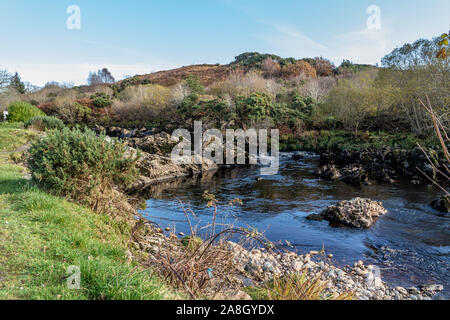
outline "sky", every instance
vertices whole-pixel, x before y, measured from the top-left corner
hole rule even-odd
[[[85,84],[90,71],[96,71],[106,66],[118,80],[137,74],[144,74],[193,64],[208,63],[229,63],[240,53],[254,51],[298,58],[322,56],[328,58],[338,65],[345,59],[358,63],[378,64],[382,57],[397,47],[420,38],[431,38],[448,31],[449,25],[450,0],[282,0],[272,1],[264,0],[86,0],[0,0],[0,68],[19,73],[23,80],[41,86],[50,81],[71,82],[76,85]],[[74,5],[80,9],[79,28],[73,28],[78,20],[73,11],[67,12],[68,7]]]

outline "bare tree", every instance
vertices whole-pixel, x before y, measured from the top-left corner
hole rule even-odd
[[[264,76],[268,78],[277,77],[280,75],[281,69],[280,64],[269,57],[262,62],[262,69],[264,73]]]
[[[87,80],[89,86],[90,85],[108,84],[116,82],[115,81],[115,79],[107,68],[104,68],[96,72],[91,72]]]
[[[329,93],[336,84],[338,80],[334,77],[308,78],[305,84],[300,87],[300,93],[304,95],[312,98],[321,103],[327,97]]]

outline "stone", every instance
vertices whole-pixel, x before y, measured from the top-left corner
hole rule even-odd
[[[450,196],[444,196],[444,197],[434,200],[430,205],[432,208],[440,212],[446,213],[450,213]]]
[[[351,184],[368,184],[368,175],[366,171],[360,166],[356,165],[351,165],[346,167],[341,170],[341,175],[340,180],[346,183]]]
[[[368,199],[356,198],[349,201],[342,201],[335,205],[329,207],[320,214],[320,218],[328,221],[332,224],[344,225],[355,228],[368,228],[372,226],[378,217],[387,213],[387,210],[382,205],[382,203]],[[319,217],[308,217],[308,219],[320,220]]]
[[[323,216],[319,214],[312,214],[308,216],[307,215],[306,219],[312,221],[320,221],[320,222],[324,220]]]
[[[425,292],[439,292],[444,290],[444,287],[442,285],[434,284],[427,284],[429,285],[424,285],[420,286],[420,289]]]
[[[320,169],[315,172],[315,176],[325,180],[332,181],[334,181],[341,177],[341,175],[339,171],[336,167],[335,165],[325,165]]]
[[[411,287],[406,290],[411,294],[415,294],[413,295],[418,294],[420,293],[420,290],[415,287]]]

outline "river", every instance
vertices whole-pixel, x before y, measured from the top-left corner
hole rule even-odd
[[[335,264],[341,266],[354,263],[359,260],[379,266],[382,279],[394,286],[398,285],[408,287],[431,283],[444,285],[444,291],[441,295],[446,298],[450,298],[450,216],[439,214],[427,205],[439,196],[438,190],[429,185],[415,186],[406,181],[398,181],[391,185],[373,183],[368,186],[358,187],[339,182],[327,182],[314,177],[313,172],[319,166],[319,157],[305,152],[302,160],[293,160],[291,154],[281,154],[279,174],[272,176],[266,176],[258,180],[260,169],[244,167],[235,169],[221,170],[214,175],[200,178],[188,178],[165,182],[149,189],[147,207],[142,213],[149,219],[164,227],[175,227],[177,232],[189,233],[189,228],[179,202],[192,209],[196,215],[191,222],[200,228],[210,223],[213,215],[213,208],[207,208],[202,196],[206,190],[215,195],[219,201],[218,219],[220,223],[241,226],[249,225],[264,233],[267,238],[274,242],[290,243],[299,254],[324,248],[326,252],[334,255]],[[326,222],[309,221],[305,218],[312,213],[319,213],[328,206],[342,200],[348,200],[356,197],[363,197],[381,201],[389,213],[379,219],[371,229],[359,230],[347,228],[333,228]],[[243,204],[236,206],[228,206],[228,202],[236,198],[242,199]]]

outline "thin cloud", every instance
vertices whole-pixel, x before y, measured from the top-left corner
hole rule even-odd
[[[308,37],[294,27],[282,24],[272,23],[261,21],[257,21],[272,28],[272,33],[267,33],[260,37],[268,42],[282,54],[287,56],[306,57],[311,57],[321,55],[329,50],[328,47]]]
[[[308,37],[293,27],[284,25],[258,21],[260,23],[271,27],[271,32],[264,34],[261,38],[271,44],[277,52],[285,56],[294,56],[298,58],[309,57],[323,56],[331,60],[336,64],[340,64],[345,59],[358,63],[374,64],[379,62],[383,56],[393,49],[389,36],[389,29],[385,26],[380,30],[374,30],[364,29],[336,35],[327,38],[327,45],[324,45]]]
[[[394,48],[393,47],[389,38],[389,31],[387,27],[383,27],[382,29],[376,30],[364,29],[343,34],[335,35],[332,40],[333,48],[333,55],[331,58],[336,62],[341,62],[345,59],[348,59],[354,62],[361,63],[374,64],[380,62],[381,58]]]

